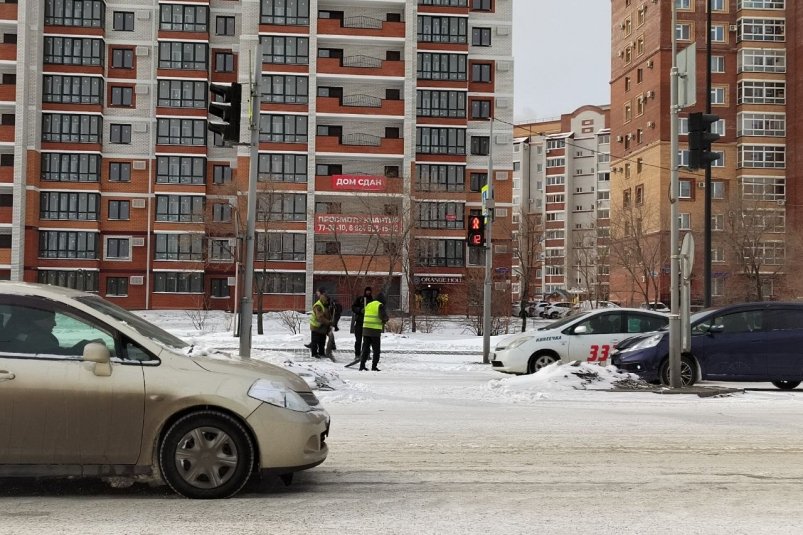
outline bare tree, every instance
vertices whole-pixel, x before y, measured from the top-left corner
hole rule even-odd
[[[544,240],[544,231],[542,218],[540,213],[521,214],[517,227],[516,225],[509,234],[512,236],[512,253],[517,265],[514,275],[519,283],[520,310],[524,311],[521,315],[522,322],[521,331],[526,332],[527,320],[526,308],[530,295],[530,289],[536,278],[537,270],[542,264],[541,260]]]

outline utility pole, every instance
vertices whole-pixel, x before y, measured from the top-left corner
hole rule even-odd
[[[672,65],[670,75],[671,99],[670,122],[670,160],[671,164],[670,187],[670,216],[671,220],[670,231],[671,282],[670,289],[671,306],[669,320],[669,369],[670,387],[674,389],[681,386],[680,370],[681,358],[681,328],[679,311],[680,307],[679,268],[680,257],[679,252],[679,214],[678,199],[679,195],[678,154],[679,107],[678,103],[679,81],[679,74],[677,58],[677,38],[676,34],[677,20],[677,4],[673,1],[671,5],[672,51]]]
[[[494,203],[493,174],[494,170],[493,163],[493,127],[494,119],[492,115],[489,119],[489,144],[488,151],[487,197],[484,201],[483,206],[487,214],[485,229],[486,234],[485,239],[485,271],[483,299],[483,322],[482,326],[483,340],[483,364],[490,364],[490,341],[491,319],[492,287],[493,257],[492,232],[492,226],[494,218]]]
[[[712,291],[712,180],[711,164],[709,161],[705,168],[705,188],[704,197],[705,201],[704,214],[704,307],[708,309],[711,305]],[[707,15],[706,82],[706,114],[712,114],[712,101],[711,97],[712,83],[712,40],[711,36],[712,24],[712,0],[707,0]]]

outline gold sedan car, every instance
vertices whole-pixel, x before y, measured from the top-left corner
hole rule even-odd
[[[144,480],[162,480],[178,493],[191,498],[226,498],[238,493],[254,472],[281,475],[287,483],[294,472],[313,467],[325,461],[330,419],[303,378],[279,367],[255,361],[230,361],[192,355],[193,347],[145,320],[97,296],[60,287],[0,281],[0,477],[119,477]]]

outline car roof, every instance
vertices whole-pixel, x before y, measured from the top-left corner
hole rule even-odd
[[[59,299],[70,299],[84,295],[89,295],[85,292],[68,288],[46,284],[12,281],[0,281],[0,294],[29,295],[41,296]]]

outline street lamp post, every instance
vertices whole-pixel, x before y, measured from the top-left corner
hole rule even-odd
[[[492,115],[489,119],[489,142],[488,153],[487,196],[483,203],[487,214],[485,228],[485,263],[483,305],[483,322],[482,326],[483,340],[483,364],[490,364],[490,341],[491,319],[492,287],[493,256],[492,233],[492,227],[494,218],[493,157],[493,127],[494,119]]]

